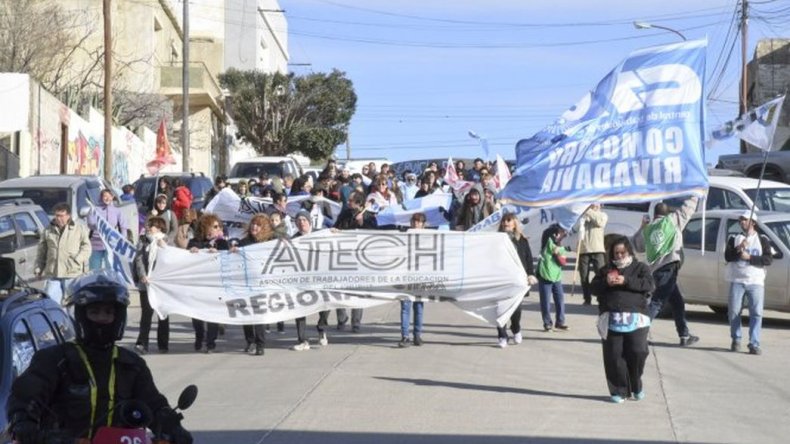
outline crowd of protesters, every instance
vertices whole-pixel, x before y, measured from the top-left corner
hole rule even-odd
[[[398,174],[386,164],[378,166],[372,162],[354,174],[331,159],[319,175],[272,177],[265,173],[257,178],[240,181],[232,187],[237,196],[270,198],[272,203],[251,218],[240,238],[230,238],[227,229],[217,215],[192,208],[192,196],[181,182],[163,177],[159,179],[156,195],[151,196],[133,270],[141,295],[140,331],[134,349],[141,354],[147,353],[153,313],[146,289],[149,273],[161,248],[183,248],[192,252],[228,250],[232,254],[249,245],[270,240],[304,236],[321,229],[342,230],[369,229],[384,230],[426,229],[426,214],[413,213],[408,226],[378,226],[376,213],[436,193],[446,193],[452,196],[449,208],[442,208],[446,229],[465,231],[478,224],[500,208],[495,167],[477,158],[469,169],[459,160],[448,171],[431,161],[423,171],[406,170]],[[647,336],[650,325],[664,301],[673,306],[681,346],[691,345],[700,339],[689,332],[682,307],[683,301],[675,282],[679,266],[678,245],[682,245],[682,230],[696,204],[695,198],[690,198],[681,209],[673,211],[659,205],[653,221],[645,220],[642,229],[632,238],[620,237],[605,248],[602,235],[608,218],[599,205],[591,205],[578,222],[583,226],[579,258],[584,305],[592,304],[592,295],[597,297],[599,308],[599,332],[602,338],[605,371],[613,403],[626,398],[642,399],[641,376],[647,354]],[[558,224],[550,225],[542,234],[539,251],[533,253],[516,215],[505,213],[499,222],[498,231],[505,233],[514,245],[531,285],[538,287],[542,327],[547,332],[567,330],[562,277],[568,248],[562,244],[568,232]],[[418,299],[401,301],[401,337],[397,347],[419,346],[423,344],[424,303]],[[214,352],[224,326],[193,318],[195,351]],[[271,326],[255,324],[242,326],[246,345],[239,347],[246,353],[259,356],[264,355],[265,337]],[[520,308],[510,318],[510,336],[506,325],[497,329],[496,345],[502,348],[523,342]],[[336,309],[336,329],[362,332],[363,309]],[[301,208],[290,216],[286,206],[294,196],[316,196],[337,202],[343,209],[333,218],[323,199],[300,199]],[[296,343],[291,350],[303,351],[311,348],[306,317],[296,319]],[[321,311],[316,326],[319,346],[328,347],[330,311]],[[169,350],[169,321],[158,320],[157,335],[158,352],[165,353]],[[669,230],[673,236],[667,245],[649,245],[649,232],[654,229]],[[230,184],[225,176],[218,176],[205,199],[206,204]],[[101,248],[94,248],[90,267],[104,260]],[[649,265],[638,261],[633,252],[648,250]],[[133,198],[133,188],[124,187],[124,199]],[[277,333],[285,334],[285,324],[277,323]],[[739,337],[734,336],[732,349],[737,350]],[[123,221],[118,220],[112,223],[123,228]],[[465,181],[464,188],[456,185]]]

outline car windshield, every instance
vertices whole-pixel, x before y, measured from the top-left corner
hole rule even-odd
[[[53,216],[52,208],[59,203],[69,202],[69,189],[62,188],[58,189],[28,188],[23,189],[5,188],[0,190],[0,200],[15,198],[29,198],[35,203],[42,207],[49,216]]]
[[[790,220],[781,220],[783,221],[767,222],[766,224],[776,235],[779,240],[784,244],[786,248],[790,249]]]
[[[258,178],[263,172],[267,173],[270,177],[277,176],[283,177],[283,166],[279,163],[261,163],[245,162],[243,163],[238,163],[234,165],[230,173],[230,177],[235,178]]]
[[[756,189],[748,189],[744,190],[749,197],[756,202],[759,209],[770,211],[785,212],[790,212],[790,186],[786,188],[782,188],[760,189],[759,193],[759,197],[755,200]]]

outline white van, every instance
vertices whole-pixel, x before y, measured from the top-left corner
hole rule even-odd
[[[345,168],[349,169],[350,174],[358,173],[362,174],[362,167],[367,165],[372,161],[376,166],[377,171],[380,171],[382,164],[392,164],[389,160],[385,158],[368,158],[366,159],[353,159],[345,161],[338,161],[339,167],[341,169]]]
[[[263,172],[267,173],[271,177],[277,176],[282,177],[289,174],[296,179],[303,174],[301,165],[291,157],[283,157],[269,156],[267,157],[257,157],[241,160],[235,163],[231,169],[229,176],[228,183],[234,185],[243,179],[258,179]]]

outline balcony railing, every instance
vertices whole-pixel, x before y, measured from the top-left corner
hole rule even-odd
[[[222,93],[219,85],[216,80],[211,74],[203,62],[189,62],[189,84],[190,106],[203,106],[207,105],[219,111]],[[172,97],[177,100],[182,94],[182,64],[179,63],[168,66],[160,66],[160,94]]]

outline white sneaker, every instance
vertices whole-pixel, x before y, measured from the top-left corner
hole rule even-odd
[[[322,346],[326,346],[328,345],[328,341],[327,334],[325,333],[321,333],[319,340],[319,344]]]
[[[310,349],[310,347],[309,342],[305,341],[305,342],[300,343],[292,347],[292,350],[297,351],[305,351]]]
[[[506,338],[500,338],[498,341],[498,347],[501,348],[506,348],[508,344],[508,339]]]
[[[517,344],[521,344],[523,340],[522,333],[520,332],[514,334],[514,343]]]

